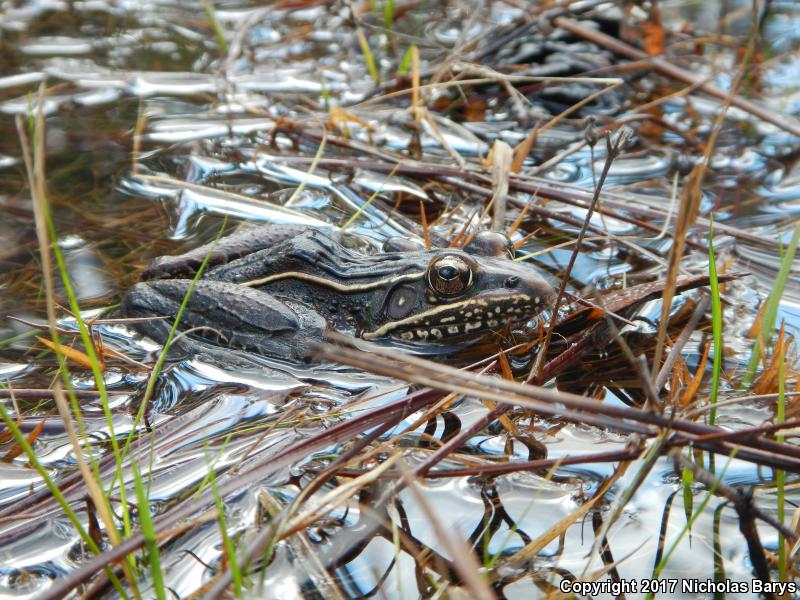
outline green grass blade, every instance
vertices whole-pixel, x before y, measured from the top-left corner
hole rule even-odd
[[[381,184],[361,206],[349,217],[345,223],[340,226],[340,230],[344,231],[352,225],[374,201],[382,191],[385,182],[388,182],[396,173],[399,167],[399,163],[388,175],[384,183]]]
[[[380,83],[380,77],[374,57],[371,50],[366,36],[361,28],[357,28],[357,36],[360,48],[364,57],[367,69],[370,75],[377,85]]]
[[[318,164],[324,153],[327,142],[327,136],[323,134],[323,136],[307,172],[309,176],[315,173]],[[290,205],[296,200],[305,189],[307,185],[306,180],[303,180],[293,192],[285,204]]]
[[[393,29],[394,21],[394,16],[395,12],[394,7],[394,0],[387,0],[384,6],[383,17],[384,27],[390,31]]]
[[[30,464],[39,475],[55,500],[76,530],[81,539],[93,554],[100,554],[100,549],[85,529],[75,513],[69,505],[58,487],[49,476],[45,468],[39,461],[32,447],[17,425],[7,413],[4,406],[0,402],[0,418],[11,433],[17,443],[21,448]],[[110,569],[106,568],[105,572],[111,582],[122,597],[127,599],[128,596],[119,580]]]
[[[65,259],[60,247],[48,199],[45,172],[45,122],[42,110],[43,87],[41,86],[35,116],[33,109],[29,113],[27,139],[20,126],[20,138],[30,185],[43,266],[47,271],[43,273],[47,295],[47,305],[49,330],[56,352],[60,374],[64,382],[79,431],[83,438],[87,439],[80,408],[75,394],[55,323],[54,301],[51,280],[50,253],[54,257],[70,307],[75,317],[81,339],[88,357],[105,416],[117,468],[120,469],[119,448],[115,434],[101,363],[96,351],[91,334],[81,315],[80,305],[69,275]],[[134,594],[138,596],[136,588],[136,564],[132,557],[126,557],[124,569]],[[124,486],[119,491],[123,527],[126,533],[130,535],[130,521]],[[119,543],[121,537],[112,520],[105,519],[109,539],[114,543]],[[110,491],[101,498],[95,498],[95,502],[103,502],[96,507],[107,515],[111,514]],[[89,460],[93,476],[99,485],[101,479],[93,453],[89,452]]]
[[[767,301],[767,305],[761,321],[761,336],[755,341],[746,373],[742,381],[742,387],[747,387],[753,382],[763,351],[762,340],[765,344],[774,329],[780,302],[790,274],[800,235],[800,226],[796,226],[788,247],[782,258],[781,265],[771,292]]]
[[[683,499],[684,511],[687,522],[690,521],[693,510],[693,502],[694,496],[692,487],[694,480],[692,471],[688,468],[684,467],[681,480],[683,495]]]
[[[214,248],[213,243],[197,271],[177,312],[175,319],[159,356],[148,380],[144,395],[128,436],[122,450],[122,461],[126,458],[140,422],[143,418],[145,409],[154,392],[156,381],[166,359],[170,347],[179,326],[182,315],[196,286],[207,266]],[[218,241],[224,232],[227,222],[226,217],[214,241]]]
[[[100,399],[108,430],[113,452],[121,480],[121,464],[119,458],[119,445],[114,431],[113,418],[108,401],[108,396],[100,362],[89,330],[81,315],[81,308],[71,280],[63,253],[58,242],[58,236],[46,196],[42,201],[42,210],[58,272],[71,310],[74,316],[85,352],[89,359],[94,380]],[[80,411],[75,412],[74,407],[80,406],[74,394],[65,358],[60,350],[61,346],[60,338],[56,330],[51,330],[51,338],[55,345],[59,366],[77,423],[82,435],[86,438]],[[119,486],[120,500],[124,528],[127,535],[131,532],[124,486]],[[96,477],[100,480],[95,461],[92,457],[90,461]],[[111,489],[105,496],[111,497]],[[34,144],[34,154],[38,150]],[[38,136],[33,135],[34,142]]]
[[[696,521],[703,512],[716,491],[716,482],[715,482],[695,511],[690,519],[676,537],[662,559],[653,570],[651,578],[658,579],[661,573],[668,563],[673,553],[677,548],[684,536],[691,528]],[[725,465],[717,481],[721,480],[732,461],[736,453],[735,449],[729,456],[729,460]],[[650,600],[655,596],[651,593],[646,596],[646,600]]]
[[[197,485],[197,489],[194,493],[194,498],[199,498],[214,477],[215,470],[214,469],[218,461],[221,460],[224,455],[228,445],[234,436],[234,433],[230,433],[223,438],[223,442],[213,461],[210,461],[208,465],[209,467],[208,472],[201,482]]]
[[[42,332],[38,329],[33,328],[7,338],[0,340],[0,349],[3,349],[9,347],[17,342],[22,341],[30,337],[32,337],[41,333]]]
[[[91,365],[96,387],[100,396],[101,404],[108,429],[117,472],[116,478],[122,483],[121,459],[119,443],[114,431],[113,418],[110,408],[100,361],[95,349],[94,343],[85,322],[81,316],[81,309],[67,269],[65,258],[57,241],[58,239],[51,213],[47,201],[44,205],[46,221],[52,243],[52,248],[61,280],[72,312],[75,317],[83,345]],[[119,488],[120,504],[125,535],[130,535],[131,531],[130,518],[124,485],[120,484]],[[70,399],[73,407],[78,406],[77,398],[73,400],[74,394],[70,394]],[[79,413],[76,417],[80,430],[84,429]],[[113,483],[107,492],[105,497],[111,497],[113,489]],[[72,388],[71,382],[67,382],[68,393]]]
[[[143,485],[141,476],[136,462],[132,461],[131,465],[138,508],[139,519],[146,553],[150,569],[153,587],[157,600],[166,600],[166,595],[161,564],[159,547],[151,516],[148,497]]]
[[[321,93],[323,101],[323,107],[325,112],[329,112],[331,107],[331,96],[330,91],[327,87],[324,78],[320,81],[321,85]]]
[[[243,594],[243,586],[242,573],[239,566],[233,542],[228,534],[223,501],[218,490],[215,477],[212,473],[210,480],[210,484],[213,492],[223,544],[232,576],[232,580],[235,594],[237,598],[242,598]]]
[[[227,40],[226,39],[224,30],[217,17],[213,4],[206,0],[204,0],[203,7],[216,38],[218,46],[222,54],[226,54],[228,50]]]
[[[401,61],[398,67],[397,74],[402,76],[408,74],[410,70],[413,50],[416,46],[412,43],[406,50],[401,59]]]

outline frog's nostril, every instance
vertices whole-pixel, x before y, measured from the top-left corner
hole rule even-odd
[[[518,276],[510,276],[506,279],[505,283],[505,287],[509,288],[513,288],[518,286],[520,279]]]

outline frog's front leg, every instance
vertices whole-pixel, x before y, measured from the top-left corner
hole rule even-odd
[[[293,305],[287,305],[268,293],[231,283],[209,280],[201,280],[196,283],[181,318],[179,330],[193,330],[189,335],[207,340],[213,343],[223,343],[250,351],[298,360],[307,358],[309,342],[322,340],[326,329],[326,321],[316,311]],[[138,322],[137,328],[157,341],[164,342],[191,283],[185,279],[164,279],[137,283],[122,300],[122,311],[128,317],[155,317],[151,320]]]

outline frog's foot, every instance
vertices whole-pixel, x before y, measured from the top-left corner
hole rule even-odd
[[[186,331],[189,336],[254,352],[295,360],[307,358],[309,342],[322,340],[326,327],[325,320],[317,313],[303,307],[287,305],[268,293],[240,285],[209,280],[202,280],[197,282],[189,297],[179,325],[179,331]],[[167,279],[137,283],[122,300],[122,311],[128,317],[155,317],[149,321],[141,321],[134,324],[140,331],[160,342],[164,342],[182,303],[190,288],[191,281],[183,279]],[[187,339],[180,346],[191,346]]]

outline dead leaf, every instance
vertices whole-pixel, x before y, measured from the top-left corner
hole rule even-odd
[[[651,56],[659,56],[663,54],[665,38],[666,37],[658,9],[655,4],[647,20],[642,24],[643,36],[643,48],[646,53]]]
[[[539,130],[538,128],[533,128],[529,133],[524,140],[514,147],[513,156],[513,161],[511,167],[511,171],[515,173],[519,172],[525,160],[529,155],[536,143]]]
[[[23,449],[20,445],[15,443],[2,458],[0,461],[8,463],[12,462],[17,457],[23,453]],[[43,418],[39,423],[30,433],[27,437],[28,442],[32,447],[42,430],[45,424],[45,420]]]
[[[347,136],[349,133],[347,127],[349,123],[357,124],[373,132],[373,128],[368,122],[338,106],[331,106],[328,113],[329,122],[332,127],[343,131]]]
[[[60,345],[58,346],[50,340],[37,336],[37,339],[44,345],[54,352],[60,351],[66,358],[87,369],[92,369],[92,362],[88,355],[82,351],[66,346]],[[105,365],[101,364],[100,367],[101,372],[105,372]]]
[[[682,407],[686,406],[692,402],[698,389],[703,377],[710,349],[710,344],[706,344],[699,364],[692,380],[681,396],[679,403]],[[717,349],[716,351],[721,351],[721,349]]]
[[[465,121],[470,122],[483,122],[485,119],[485,113],[487,106],[486,102],[479,100],[468,100],[464,104]]]
[[[6,443],[12,439],[13,436],[10,429],[6,429],[0,433],[0,444]],[[19,418],[16,422],[16,426],[19,427],[21,426],[24,420],[23,418]]]

